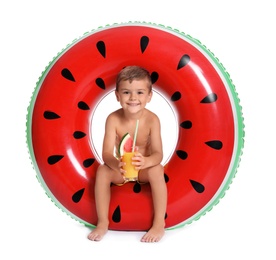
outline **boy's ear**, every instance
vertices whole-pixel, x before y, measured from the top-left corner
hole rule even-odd
[[[119,95],[117,90],[115,90],[115,92],[116,98],[119,103],[120,99],[119,101]]]
[[[153,91],[150,91],[149,94],[147,103],[149,103],[151,100],[153,93]]]

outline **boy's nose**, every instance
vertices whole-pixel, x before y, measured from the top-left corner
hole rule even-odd
[[[136,98],[135,92],[134,94],[133,92],[130,96],[130,100],[135,100]]]

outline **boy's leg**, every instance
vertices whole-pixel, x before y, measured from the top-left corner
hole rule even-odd
[[[166,184],[164,178],[164,171],[162,165],[157,165],[159,166],[152,167],[143,171],[139,172],[139,181],[144,182],[149,182],[151,187],[152,197],[154,210],[154,214],[153,223],[151,228],[143,237],[140,241],[147,242],[156,242],[160,240],[164,234],[165,228],[165,218],[167,203],[167,189]]]
[[[96,174],[95,193],[95,199],[96,209],[98,220],[96,228],[88,235],[89,240],[97,241],[101,240],[103,236],[104,236],[108,229],[109,222],[108,218],[110,199],[110,186],[111,182],[117,182],[123,181],[123,177],[118,173],[117,173],[105,165],[101,165],[98,169]]]

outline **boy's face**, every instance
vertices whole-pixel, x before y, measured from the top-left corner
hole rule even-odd
[[[129,111],[130,113],[134,113],[138,112],[142,109],[144,109],[147,103],[150,102],[152,95],[152,91],[149,90],[148,84],[149,84],[147,80],[145,79],[141,79],[143,80],[134,80],[130,83],[127,79],[127,81],[121,81],[119,85],[118,91],[115,91],[117,100],[121,105],[123,109]]]

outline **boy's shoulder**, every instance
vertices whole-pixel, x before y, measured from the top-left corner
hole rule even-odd
[[[151,110],[145,109],[146,113],[145,116],[146,114],[146,118],[147,117],[151,120],[159,120],[159,117],[153,112]]]
[[[106,119],[106,123],[110,125],[117,125],[122,123],[123,114],[123,110],[122,109],[118,109],[118,110],[112,112],[108,115]]]
[[[120,118],[122,115],[122,109],[121,108],[112,112],[108,115],[108,118],[114,118],[112,119],[116,118]]]

